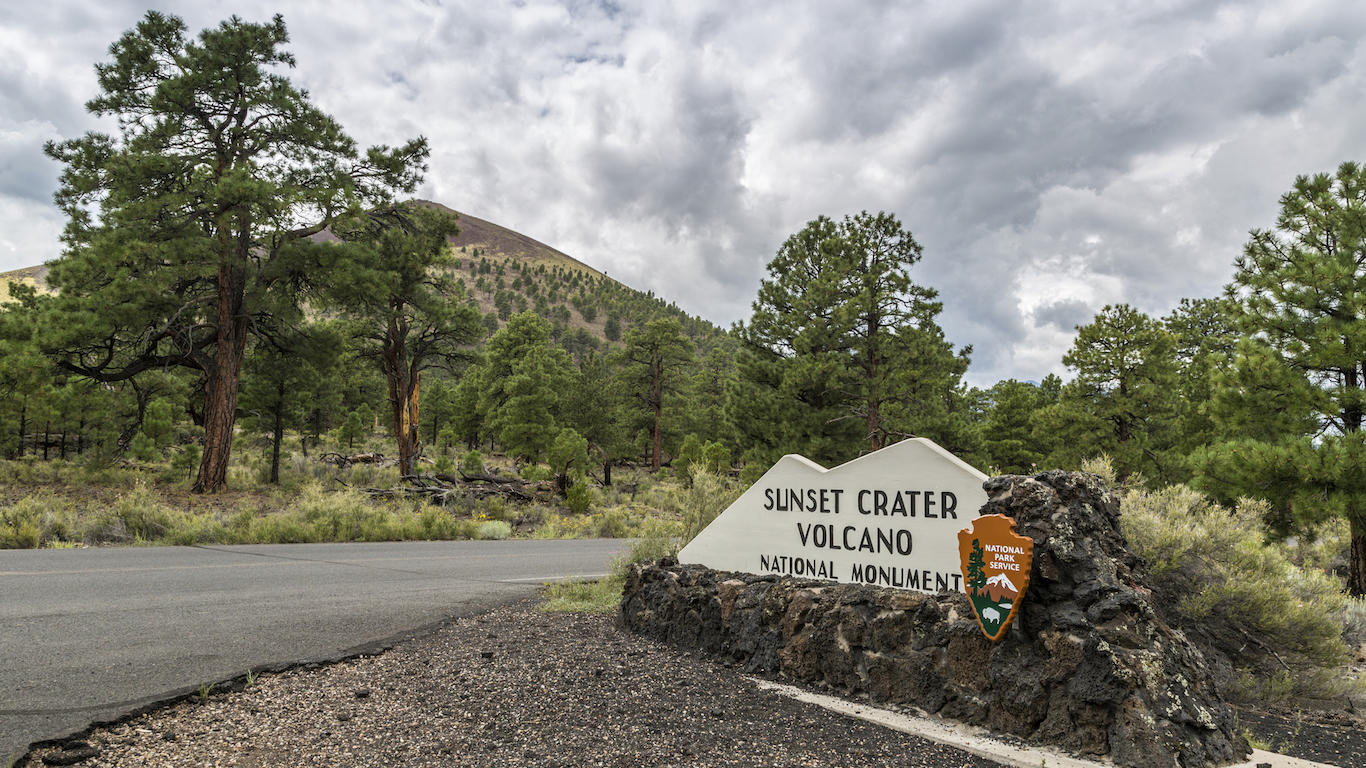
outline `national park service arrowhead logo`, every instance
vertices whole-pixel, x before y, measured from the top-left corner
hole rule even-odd
[[[1029,538],[1014,533],[1015,521],[1007,516],[996,514],[974,518],[971,528],[958,532],[960,558],[965,590],[983,632],[989,640],[995,641],[1002,637],[1017,613],[1022,598],[1028,587],[1034,542]]]

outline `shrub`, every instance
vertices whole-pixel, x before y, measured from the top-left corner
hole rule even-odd
[[[66,502],[46,490],[19,499],[8,507],[0,508],[0,549],[22,549],[54,546],[79,539],[75,510]]]
[[[1155,604],[1167,620],[1185,630],[1194,640],[1242,672],[1241,681],[1229,681],[1228,694],[1264,697],[1323,694],[1324,669],[1345,663],[1349,655],[1343,640],[1343,616],[1348,604],[1336,579],[1321,571],[1296,567],[1284,549],[1265,540],[1261,523],[1265,503],[1243,500],[1232,513],[1183,485],[1152,491],[1135,488],[1124,495],[1122,525],[1132,548],[1148,563],[1155,592]]]
[[[129,454],[140,461],[151,462],[159,460],[161,456],[152,438],[148,437],[146,433],[142,431],[135,433],[130,443]]]
[[[751,449],[741,456],[742,467],[740,477],[741,484],[747,487],[758,481],[770,468],[770,463],[764,460],[760,452],[756,449]]]
[[[461,463],[461,469],[468,474],[480,474],[484,472],[484,466],[482,454],[476,450],[471,450],[463,456]]]
[[[588,511],[592,500],[592,492],[585,479],[581,478],[566,491],[566,503],[572,513],[576,515],[583,515]]]
[[[566,493],[571,485],[571,480],[583,476],[588,465],[588,440],[571,428],[564,428],[559,431],[549,452],[548,461],[559,488]]]
[[[171,460],[171,468],[175,473],[184,478],[189,478],[199,465],[201,458],[201,450],[197,443],[189,443]]]
[[[529,482],[539,482],[547,480],[551,478],[553,474],[550,468],[535,464],[529,464],[521,469],[519,473],[523,480]]]
[[[133,490],[119,496],[110,512],[103,516],[101,521],[104,535],[112,536],[115,540],[131,538],[141,542],[153,542],[159,540],[174,528],[176,512],[166,504],[163,499],[143,483],[139,483]]]
[[[625,538],[630,535],[631,529],[628,517],[621,509],[613,509],[603,513],[598,519],[596,533],[599,538]]]
[[[451,456],[445,452],[441,452],[434,461],[433,466],[433,471],[439,474],[451,474],[454,469],[454,463]]]
[[[702,462],[710,472],[721,474],[730,472],[732,461],[731,451],[724,445],[715,441],[707,443],[702,449],[701,456]]]
[[[507,539],[511,534],[511,526],[506,522],[498,520],[490,520],[479,524],[476,537],[480,540],[500,540]]]
[[[678,477],[685,478],[690,477],[692,466],[702,459],[702,443],[696,434],[690,433],[685,438],[680,448],[677,456],[673,460],[672,465]]]
[[[695,466],[692,471],[693,479],[691,486],[682,493],[678,500],[678,505],[683,521],[679,548],[686,545],[743,493],[743,488],[734,486],[715,474]]]
[[[37,510],[28,505],[15,504],[0,510],[0,549],[30,549],[40,546],[41,538]]]

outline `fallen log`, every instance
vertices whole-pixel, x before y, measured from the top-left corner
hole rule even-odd
[[[536,500],[533,494],[528,492],[523,481],[515,478],[498,478],[494,476],[485,476],[472,480],[459,479],[443,474],[431,476],[421,475],[403,475],[400,481],[406,485],[395,488],[365,488],[364,492],[374,498],[387,498],[425,496],[434,504],[444,506],[499,496],[508,500],[525,503]],[[542,490],[539,484],[535,490]]]
[[[509,477],[501,476],[485,473],[467,473],[463,470],[457,469],[461,482],[487,482],[497,484],[511,484],[521,486],[525,485],[525,481],[517,477]]]
[[[326,453],[318,455],[318,460],[322,463],[335,465],[340,469],[344,469],[356,464],[382,464],[386,463],[386,457],[379,453],[366,453],[347,455],[336,453]]]

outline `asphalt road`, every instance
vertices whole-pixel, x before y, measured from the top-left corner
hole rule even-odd
[[[147,705],[256,668],[330,658],[394,640],[426,626],[524,596],[547,580],[605,574],[613,554],[625,548],[624,540],[519,541],[433,542],[0,551],[0,765],[25,751],[31,742],[62,737],[98,721],[114,719]]]

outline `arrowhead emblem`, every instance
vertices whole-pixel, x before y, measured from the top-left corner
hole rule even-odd
[[[1000,639],[1015,617],[1029,583],[1034,543],[1031,539],[1014,533],[1015,521],[1007,516],[996,514],[975,518],[971,527],[958,532],[960,558],[965,590],[983,633],[991,642]]]

